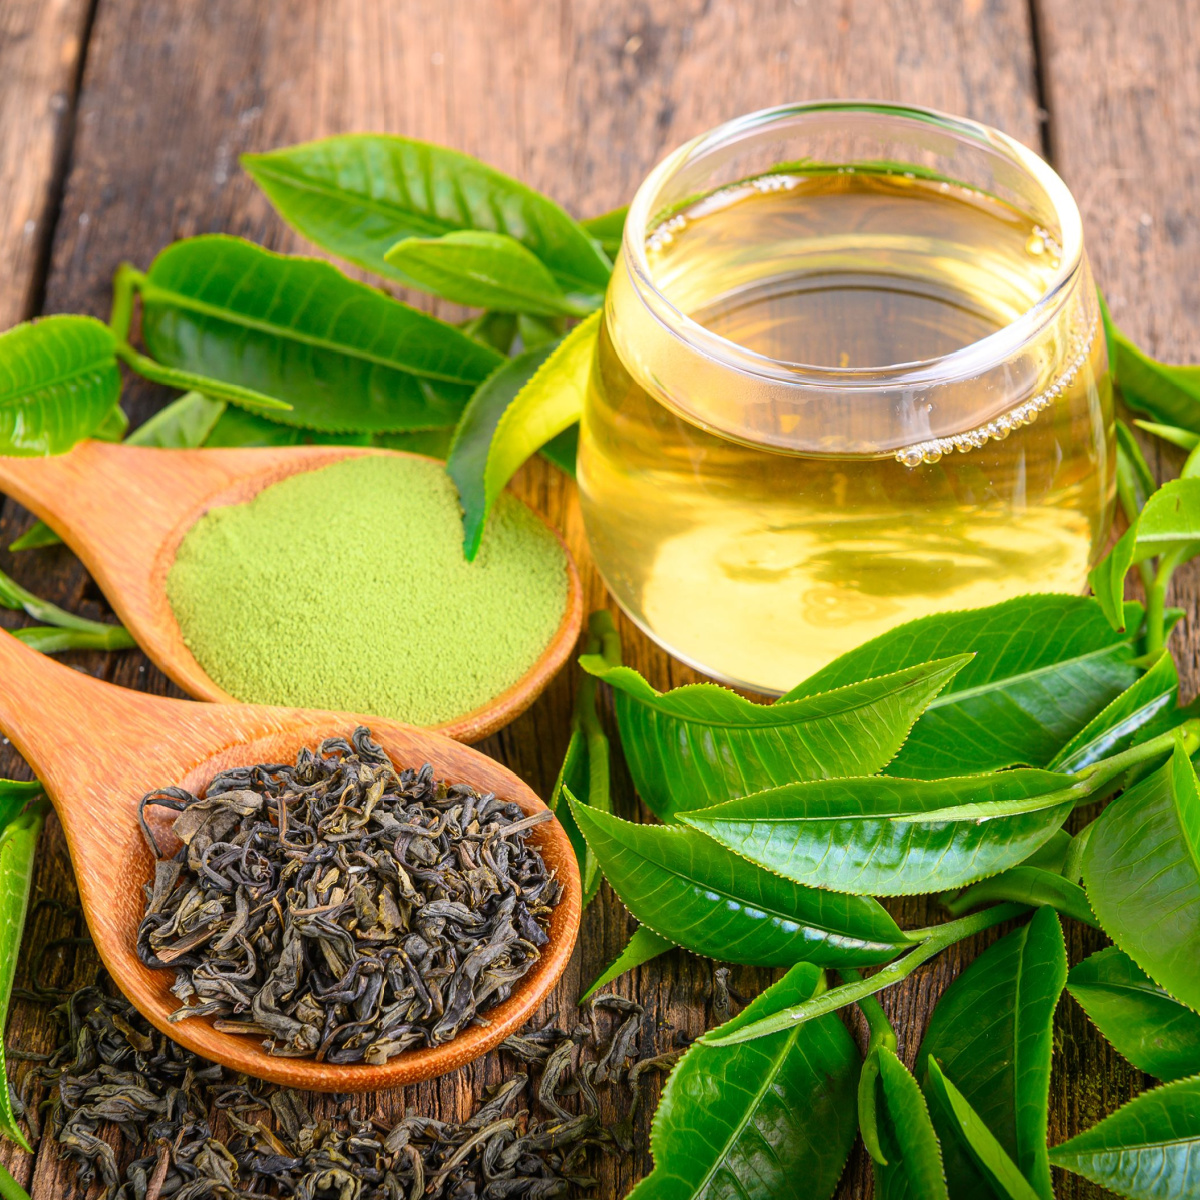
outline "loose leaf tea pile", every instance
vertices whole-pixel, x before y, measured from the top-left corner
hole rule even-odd
[[[141,807],[179,811],[171,828],[182,844],[175,857],[160,858],[138,935],[138,955],[147,966],[175,970],[174,994],[183,1002],[171,1020],[210,1017],[219,1031],[260,1035],[267,1053],[331,1062],[380,1064],[409,1047],[443,1044],[507,996],[538,960],[561,888],[527,835],[551,813],[527,816],[518,805],[462,785],[435,781],[432,766],[398,769],[361,726],[349,742],[335,737],[300,752],[295,763],[230,769],[213,778],[202,799],[173,786],[147,794]],[[153,851],[159,844],[142,818]]]

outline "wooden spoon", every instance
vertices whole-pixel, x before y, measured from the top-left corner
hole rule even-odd
[[[45,521],[80,557],[131,634],[159,668],[188,693],[204,701],[237,702],[210,678],[188,649],[166,593],[166,578],[184,535],[209,508],[246,502],[266,487],[285,478],[358,455],[399,453],[371,448],[310,446],[252,449],[164,450],[91,441],[80,444],[65,455],[45,458],[0,458],[0,488]],[[526,710],[564,663],[578,637],[582,620],[582,590],[575,564],[557,532],[551,529],[563,547],[569,576],[568,596],[561,624],[544,652],[520,681],[482,707],[433,727],[459,741],[478,742]]]
[[[174,783],[200,794],[215,774],[233,766],[293,760],[298,750],[365,724],[399,767],[432,763],[437,776],[516,802],[527,813],[543,812],[546,806],[510,771],[482,754],[437,733],[376,718],[339,713],[247,705],[212,705],[160,697],[116,687],[62,666],[0,630],[0,726],[39,777],[64,827],[84,912],[101,959],[123,993],[154,1026],[199,1055],[237,1071],[296,1088],[340,1092],[385,1090],[436,1076],[459,1067],[492,1048],[527,1021],[561,976],[576,941],[582,907],[580,877],[570,841],[557,819],[536,825],[529,836],[563,885],[563,896],[553,912],[543,955],[505,1002],[486,1012],[487,1025],[472,1026],[441,1046],[405,1051],[382,1065],[339,1065],[268,1056],[254,1036],[218,1033],[205,1017],[170,1024],[167,1017],[180,1005],[169,991],[174,972],[147,969],[136,956],[136,932],[145,907],[142,885],[152,880],[155,862],[138,825],[137,806],[144,793]]]

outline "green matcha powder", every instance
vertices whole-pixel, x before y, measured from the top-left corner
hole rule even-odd
[[[504,493],[494,509],[479,556],[472,564],[463,558],[461,521],[455,490],[440,464],[417,458],[367,455],[289,478],[264,490],[249,503],[210,510],[184,537],[168,577],[168,596],[188,646],[215,683],[242,701],[362,712],[423,725],[442,723],[484,705],[518,681],[548,646],[564,615],[568,585],[565,555],[552,533],[516,498]]]

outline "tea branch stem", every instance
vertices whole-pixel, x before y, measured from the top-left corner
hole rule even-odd
[[[910,936],[923,939],[922,944],[898,961],[883,968],[872,976],[836,987],[797,1006],[785,1009],[722,1036],[715,1030],[701,1037],[700,1042],[713,1046],[728,1046],[770,1035],[838,1010],[852,1003],[857,1003],[906,978],[919,966],[955,943],[1026,912],[1027,905],[1008,903],[944,924],[912,931]]]
[[[898,1047],[898,1041],[893,1027],[876,995],[872,994],[859,1001],[859,1007],[868,1026],[869,1040],[866,1054],[867,1058],[877,1047],[882,1046],[895,1052]],[[862,981],[863,977],[860,971],[854,968],[838,968],[837,973],[844,983],[851,984]]]

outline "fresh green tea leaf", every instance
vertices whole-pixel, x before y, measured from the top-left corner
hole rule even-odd
[[[580,418],[601,313],[597,313],[578,324],[552,351],[502,410],[500,404],[508,387],[518,379],[516,373],[495,381],[497,391],[482,400],[470,427],[455,439],[464,442],[458,457],[456,484],[460,474],[468,490],[459,494],[464,508],[464,554],[471,561],[477,555],[488,513],[508,481],[533,453]],[[494,412],[500,412],[482,462],[482,486],[479,471],[483,447],[483,435]],[[523,355],[513,363],[533,361]]]
[[[31,799],[41,793],[42,787],[38,781],[20,781],[0,779],[0,831],[23,810]]]
[[[25,920],[37,841],[44,817],[43,806],[31,806],[6,824],[0,832],[0,1031],[4,1030]],[[3,1039],[0,1036],[0,1135],[8,1137],[28,1152],[32,1152],[16,1121],[9,1095],[5,1070]]]
[[[1200,1073],[1200,1015],[1181,1004],[1156,984],[1119,947],[1111,946],[1088,957],[1070,971],[1066,988],[1109,1042],[1135,1067],[1167,1082]]]
[[[576,423],[559,433],[542,447],[539,453],[547,460],[573,478],[575,478],[580,426]]]
[[[795,781],[874,774],[893,758],[916,719],[969,659],[962,655],[906,667],[895,673],[849,683],[828,692],[770,705],[759,705],[714,684],[693,684],[660,694],[630,667],[613,669],[585,655],[580,666],[608,682],[616,692],[616,713],[624,752],[637,790],[649,807],[663,818]]]
[[[281,424],[235,406],[229,406],[215,423],[204,443],[207,448],[231,448],[306,445],[355,445],[366,446],[388,437],[412,437],[418,434],[329,433]],[[441,436],[445,442],[452,432],[452,426],[442,430],[420,431],[419,436]]]
[[[1090,1129],[1049,1151],[1052,1164],[1084,1177],[1130,1200],[1180,1200],[1200,1195],[1200,1077],[1190,1077],[1144,1092]]]
[[[47,525],[39,519],[20,537],[10,544],[9,548],[10,552],[18,552],[31,549],[41,548],[62,543],[60,537]]]
[[[1088,574],[1088,582],[1095,599],[1114,630],[1123,634],[1126,630],[1126,618],[1124,592],[1125,579],[1133,563],[1137,537],[1137,523],[1129,527],[1112,548]]]
[[[31,1200],[30,1196],[11,1174],[5,1166],[0,1163],[0,1200]]]
[[[1134,421],[1135,425],[1147,432],[1184,450],[1190,452],[1200,445],[1200,433],[1193,431],[1169,425],[1165,425],[1138,419]]]
[[[486,311],[462,323],[460,327],[464,333],[488,346],[505,356],[510,355],[517,332],[517,317],[514,313]]]
[[[877,1073],[875,1084],[877,1125],[884,1161],[876,1160],[874,1169],[877,1200],[949,1200],[940,1147],[925,1098],[917,1082],[892,1049],[881,1046],[872,1051]]]
[[[228,407],[224,401],[211,399],[198,391],[189,391],[160,410],[126,437],[126,444],[165,449],[188,449],[202,446]]]
[[[1146,413],[1157,422],[1200,432],[1200,366],[1175,366],[1162,363],[1145,354],[1116,327],[1102,297],[1100,301],[1108,347],[1109,360],[1116,381],[1129,407]]]
[[[610,259],[615,259],[621,248],[624,226],[628,210],[627,204],[596,217],[586,219],[580,222],[583,229],[600,244]]]
[[[566,322],[564,317],[542,317],[527,313],[518,313],[516,317],[517,334],[523,349],[530,350],[549,342],[559,342],[566,333]]]
[[[1181,745],[1177,745],[1170,762],[1111,803],[1093,824],[1082,864],[1084,883],[1092,907],[1106,933],[1155,981],[1191,1009],[1200,1008],[1200,894],[1200,797],[1194,768]]]
[[[1190,557],[1195,551],[1200,540],[1200,478],[1170,480],[1148,499],[1138,520],[1134,561],[1142,561],[1150,557],[1166,553],[1184,552]]]
[[[566,831],[575,851],[580,872],[584,908],[594,898],[599,889],[601,876],[596,858],[575,821],[564,795],[569,792],[581,802],[606,812],[611,812],[610,775],[610,747],[596,709],[596,680],[585,672],[580,681],[572,717],[572,731],[566,754],[548,804]],[[611,615],[604,609],[591,613],[585,649],[588,654],[599,654],[610,664],[619,665],[621,661],[621,642]]]
[[[33,619],[44,622],[61,630],[71,631],[80,634],[113,639],[114,644],[88,645],[88,648],[114,649],[127,648],[133,644],[122,627],[80,617],[36,596],[0,571],[0,605],[15,611],[23,611]],[[25,630],[9,631],[18,637],[35,631]]]
[[[1089,905],[1085,892],[1077,883],[1064,877],[1060,871],[1022,864],[972,885],[951,900],[944,902],[947,910],[956,917],[985,906],[1001,902],[1016,902],[1035,907],[1046,906],[1094,928],[1100,927]]]
[[[755,793],[709,808],[681,813],[680,819],[758,865],[807,886],[872,896],[924,894],[961,886],[1022,862],[1059,829],[1085,791],[1068,776],[1039,770],[1019,770],[933,781],[904,780],[885,776],[815,780]],[[999,816],[1012,803],[1033,810]],[[957,819],[949,810],[965,809]]]
[[[945,656],[971,652],[975,657],[928,707],[888,769],[889,774],[914,778],[937,778],[1018,765],[1045,766],[1071,738],[1139,677],[1137,637],[1144,617],[1140,604],[1127,604],[1124,635],[1114,631],[1095,599],[1052,594],[1020,597],[986,608],[933,615],[903,624],[835,660],[782,698],[791,700]]]
[[[695,1044],[672,1071],[655,1114],[650,1138],[655,1168],[630,1194],[629,1200],[710,1200],[751,1195],[794,1200],[827,1200],[836,1188],[855,1137],[855,1090],[860,1060],[856,1046],[843,1025],[833,1016],[725,1050]],[[801,963],[720,1029],[731,1031],[808,998],[821,984],[818,971]]]
[[[456,485],[468,529],[482,528],[487,509],[485,478],[488,460],[496,430],[504,413],[553,352],[556,343],[548,343],[503,362],[476,389],[466,407],[456,428],[447,461],[447,470]]]
[[[555,202],[472,157],[440,146],[386,134],[352,134],[332,137],[266,153],[242,155],[241,162],[288,224],[325,250],[403,283],[408,279],[385,260],[386,251],[404,237],[439,237],[458,230],[481,230],[510,235],[535,254],[566,290],[603,291],[612,266],[592,238]]]
[[[681,827],[629,823],[578,802],[566,792],[574,816],[610,885],[633,916],[660,936],[694,952],[725,961],[764,966],[788,966],[804,960],[822,965],[871,965],[888,961],[912,944],[877,901],[801,887],[741,859],[697,831]]]
[[[1150,496],[1157,490],[1158,484],[1132,431],[1123,421],[1118,420],[1116,424],[1118,489],[1127,518],[1132,523]]]
[[[138,285],[142,300],[142,335],[157,363],[209,381],[200,390],[242,404],[238,395],[221,387],[226,384],[285,401],[292,408],[270,414],[283,424],[328,432],[374,432],[430,429],[455,424],[473,388],[500,363],[501,357],[460,330],[348,278],[324,261],[278,255],[245,241],[222,235],[208,235],[174,243],[160,253]]]
[[[120,379],[114,335],[106,325],[87,316],[57,315],[18,325],[0,335],[0,455],[35,456],[64,453],[78,442],[95,434],[119,403]]]
[[[1016,1200],[1040,1200],[1044,1195],[1032,1187],[1004,1147],[960,1091],[945,1075],[936,1060],[931,1058],[928,1063],[926,1091],[933,1098],[939,1124],[958,1139],[965,1152],[964,1161],[970,1161],[977,1170],[976,1179],[988,1181],[978,1191],[973,1181],[967,1189],[952,1183],[950,1193],[954,1200],[976,1200],[980,1197],[991,1196]]]
[[[501,312],[524,313],[541,316],[584,316],[597,308],[602,300],[602,292],[565,293],[546,266],[524,245],[507,234],[465,229],[434,238],[411,237],[400,241],[385,254],[386,261],[420,289],[458,304]]]
[[[108,652],[136,648],[137,643],[121,625],[107,625],[93,631],[84,631],[46,626],[27,627],[10,631],[14,637],[30,648],[44,654],[53,654],[79,650],[96,650]]]
[[[119,402],[112,407],[109,413],[93,433],[92,437],[100,441],[106,441],[112,443],[119,442],[125,438],[129,425],[129,419]]]
[[[1144,675],[1113,701],[1059,751],[1049,765],[1052,770],[1075,772],[1133,745],[1140,731],[1144,731],[1155,718],[1172,708],[1178,693],[1179,682],[1176,668],[1171,655],[1164,650]]]
[[[1053,1015],[1068,975],[1065,945],[1058,917],[1051,908],[1039,908],[1030,921],[984,951],[948,988],[934,1011],[918,1056],[916,1072],[927,1095],[937,1095],[936,1064],[940,1065],[1043,1200],[1054,1200],[1046,1148]],[[956,1132],[935,1111],[934,1122],[940,1133],[951,1197],[972,1200],[987,1193],[974,1162]]]
[[[676,948],[675,944],[644,926],[639,925],[634,931],[622,952],[613,962],[587,989],[580,998],[579,1004],[583,1004],[619,977],[670,950]]]

